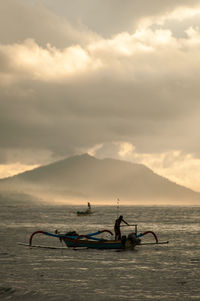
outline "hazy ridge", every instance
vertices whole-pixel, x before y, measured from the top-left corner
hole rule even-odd
[[[178,185],[156,174],[150,169],[143,165],[112,159],[97,159],[87,154],[70,157],[66,159],[19,174],[15,176],[0,180],[0,188],[6,190],[11,190],[30,194],[39,197],[45,197],[50,199],[71,201],[81,199],[85,201],[89,199],[99,202],[107,202],[119,198],[125,203],[146,203],[152,202],[155,204],[166,203],[182,202],[189,205],[191,203],[200,204],[200,194],[180,185]]]

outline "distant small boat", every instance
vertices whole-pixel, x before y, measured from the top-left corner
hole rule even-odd
[[[42,234],[58,238],[65,243],[67,247],[72,248],[81,248],[104,249],[114,249],[118,250],[122,249],[126,250],[129,249],[133,250],[137,244],[138,245],[155,244],[164,244],[169,242],[158,242],[158,239],[155,233],[151,231],[147,231],[143,233],[138,234],[136,233],[131,233],[126,237],[127,236],[122,236],[121,240],[105,239],[101,238],[97,238],[96,236],[105,232],[111,235],[113,235],[112,231],[106,230],[100,230],[102,231],[98,231],[91,233],[80,235],[74,231],[68,232],[65,234],[55,234],[43,231],[37,231],[33,233],[30,237],[29,242],[29,246],[32,246],[32,240],[34,235],[38,234]],[[141,242],[141,237],[149,233],[153,235],[156,241],[156,242],[145,243],[143,244]]]
[[[88,212],[87,210],[85,211],[78,211],[75,213],[79,216],[90,215],[94,212]]]
[[[94,212],[91,211],[91,206],[89,202],[88,201],[88,206],[87,210],[83,211],[78,211],[76,212],[78,216],[90,215]]]

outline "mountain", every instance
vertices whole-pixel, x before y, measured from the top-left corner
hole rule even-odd
[[[137,204],[151,203],[159,205],[163,203],[180,204],[200,204],[200,193],[195,192],[187,188],[172,182],[165,178],[154,173],[152,170],[141,164],[137,164],[119,160],[111,159],[97,159],[84,153],[83,155],[75,156],[19,174],[18,175],[0,180],[0,187],[4,187],[4,189],[20,191],[25,193],[29,193],[38,197],[42,196],[50,199],[71,201],[75,200],[104,202],[115,201],[118,197],[122,203]]]

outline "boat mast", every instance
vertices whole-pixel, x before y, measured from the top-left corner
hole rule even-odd
[[[119,216],[119,202],[120,202],[119,198],[117,198],[117,219]]]

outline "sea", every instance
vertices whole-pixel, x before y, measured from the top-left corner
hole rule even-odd
[[[86,209],[86,204],[80,206],[39,204],[31,202],[0,199],[0,300],[12,300],[16,301],[34,300],[55,301],[64,300],[105,301],[132,300],[136,301],[143,300],[183,301],[200,300],[200,206],[186,206],[188,207],[174,206],[96,206],[92,204],[93,215],[87,216],[77,216],[76,211]],[[96,250],[86,249],[76,250],[65,247],[58,239],[40,234],[33,237],[33,248],[27,246],[30,236],[34,231],[41,230],[54,233],[56,229],[63,233],[70,231],[77,231],[80,235],[104,229],[113,230],[114,221],[120,213],[128,223],[138,225],[138,233],[149,231],[155,232],[160,242],[170,241],[168,244],[149,244],[138,246],[133,250],[120,251],[112,250]],[[142,238],[142,243],[155,242],[153,235],[149,234]],[[132,225],[128,227],[122,227],[122,234],[127,235],[134,230]]]

